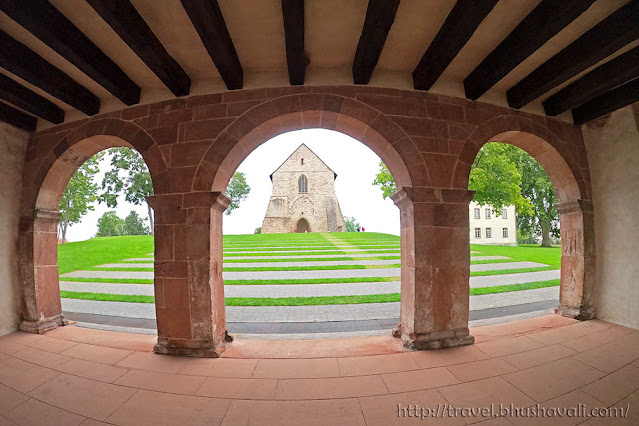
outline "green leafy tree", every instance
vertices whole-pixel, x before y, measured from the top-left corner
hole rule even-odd
[[[123,235],[125,221],[119,217],[117,215],[115,211],[107,211],[99,218],[98,223],[98,230],[96,236],[97,237],[118,236]]]
[[[244,173],[240,172],[235,172],[232,177],[227,187],[226,191],[226,195],[232,200],[227,209],[226,210],[226,215],[229,215],[240,206],[240,202],[246,199],[251,189],[246,180]]]
[[[144,221],[135,211],[131,211],[128,216],[124,220],[123,235],[149,235],[150,233],[149,229],[145,226]]]
[[[104,202],[110,207],[116,207],[118,202],[117,197],[123,192],[126,201],[138,205],[146,204],[146,197],[153,195],[153,189],[151,177],[148,168],[141,155],[136,151],[132,149],[124,147],[108,149],[108,152],[111,156],[111,170],[107,171],[102,181],[102,186],[103,192],[100,196],[100,201]],[[147,204],[149,224],[151,232],[153,232],[154,224],[153,212],[150,206]]]
[[[262,231],[262,227],[257,227],[256,229],[255,227],[254,234],[261,234]]]
[[[344,219],[347,231],[348,232],[356,232],[358,228],[361,228],[361,226],[354,217],[351,217],[345,216]]]
[[[64,245],[65,244],[67,231],[69,226],[80,222],[83,216],[94,209],[93,203],[98,200],[99,186],[92,180],[99,170],[99,162],[102,157],[102,152],[90,158],[74,173],[62,194],[59,209],[62,215],[58,228],[58,235]]]
[[[380,165],[380,170],[373,182],[373,185],[379,186],[382,190],[382,195],[384,199],[388,198],[397,191],[397,187],[393,177],[384,162],[380,160],[379,167]]]

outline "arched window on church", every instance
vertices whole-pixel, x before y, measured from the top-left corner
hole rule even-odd
[[[299,193],[308,193],[308,181],[306,177],[307,176],[301,175],[299,179],[298,180],[298,185]]]

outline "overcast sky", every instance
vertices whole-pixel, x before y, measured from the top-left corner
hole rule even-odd
[[[224,234],[249,234],[261,226],[272,191],[272,186],[269,176],[303,142],[320,157],[338,176],[335,182],[336,193],[344,216],[353,216],[369,232],[381,232],[399,235],[399,211],[390,199],[383,200],[381,188],[371,185],[379,169],[379,157],[372,151],[360,142],[339,132],[321,129],[310,129],[286,133],[269,140],[251,153],[237,170],[243,172],[251,189],[249,196],[230,216],[224,216]],[[106,210],[115,210],[122,219],[133,209],[141,216],[147,218],[147,205],[137,206],[126,202],[121,198],[116,209],[109,209],[103,204],[95,204],[95,210],[83,217],[81,223],[71,226],[67,233],[67,240],[72,241],[79,241],[92,238],[97,230],[97,220]],[[108,156],[100,163],[100,174],[96,176],[96,182],[100,183],[105,172],[111,166]]]

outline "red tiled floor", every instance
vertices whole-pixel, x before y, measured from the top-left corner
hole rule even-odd
[[[586,425],[616,424],[639,425],[636,410],[626,419],[567,418],[539,419],[493,418],[482,416],[417,419],[398,417],[398,409],[409,404],[435,409],[444,405],[453,415],[456,409],[513,403],[516,407],[570,407],[580,403],[589,406],[639,406],[639,332],[600,321],[582,323],[551,315],[546,317],[472,329],[478,343],[471,346],[431,351],[403,352],[397,340],[388,338],[321,340],[309,342],[263,342],[236,341],[228,345],[226,356],[219,359],[203,359],[157,355],[150,352],[151,342],[148,336],[66,327],[42,336],[18,333],[0,337],[0,425],[81,424],[85,426],[165,424],[305,424],[401,424],[454,424],[475,423],[487,426],[506,426],[510,424],[576,424],[587,419]]]

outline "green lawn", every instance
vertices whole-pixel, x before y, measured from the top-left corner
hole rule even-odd
[[[120,237],[104,237],[78,242],[69,243],[58,246],[58,259],[59,273],[62,274],[77,270],[84,270],[101,264],[110,263],[116,263],[124,259],[140,257],[147,257],[146,255],[154,251],[153,236],[122,236]]]

